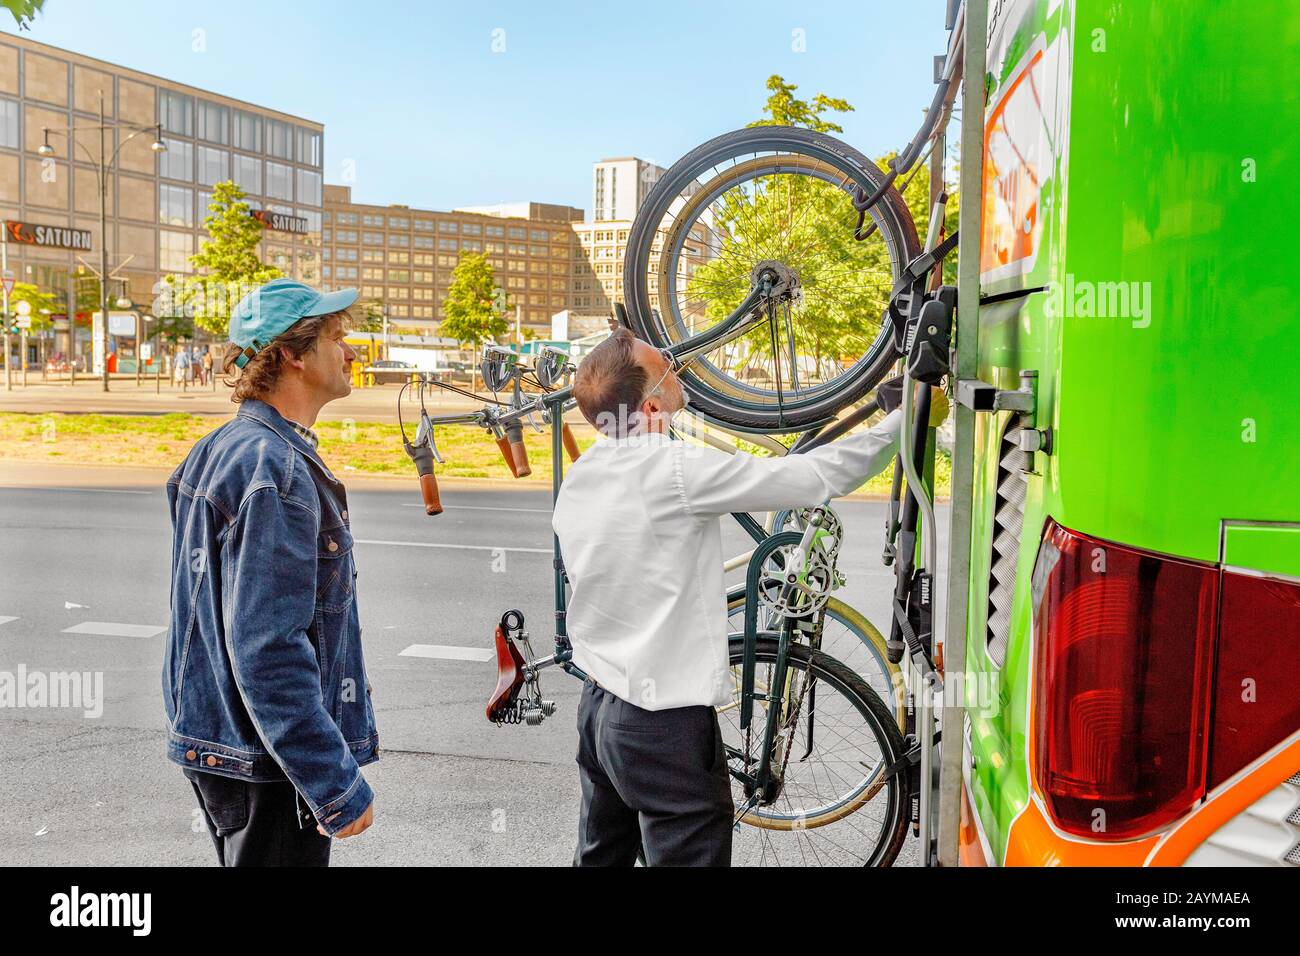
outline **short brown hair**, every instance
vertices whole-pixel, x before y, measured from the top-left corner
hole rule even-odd
[[[615,437],[625,433],[633,415],[638,413],[647,388],[647,372],[637,361],[634,348],[637,339],[627,327],[620,327],[590,352],[579,365],[574,379],[574,396],[584,417],[601,432]]]
[[[238,345],[229,342],[222,360],[223,374],[227,376],[238,374],[236,379],[225,378],[225,385],[233,387],[232,401],[238,403],[246,399],[262,399],[274,389],[285,367],[280,347],[286,348],[295,359],[314,350],[321,335],[332,332],[338,322],[345,331],[351,326],[352,318],[347,309],[324,315],[303,318],[275,338],[270,345],[260,351],[240,370],[235,362],[242,350]]]

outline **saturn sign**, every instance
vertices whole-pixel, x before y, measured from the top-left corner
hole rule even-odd
[[[18,221],[6,220],[4,224],[5,228],[5,238],[9,241],[35,246],[89,251],[91,247],[91,231],[60,226],[44,225]]]

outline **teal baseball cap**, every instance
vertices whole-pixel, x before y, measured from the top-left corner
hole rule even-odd
[[[295,280],[282,278],[270,281],[244,296],[233,310],[229,324],[230,341],[241,348],[242,352],[235,360],[236,366],[242,369],[250,359],[271,344],[273,340],[303,318],[324,315],[344,310],[358,300],[358,289],[350,288],[329,292],[322,292]]]

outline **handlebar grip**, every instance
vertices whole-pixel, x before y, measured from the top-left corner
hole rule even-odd
[[[576,462],[580,456],[580,452],[575,438],[570,427],[567,423],[562,423],[562,439],[564,447],[571,461]]]
[[[420,476],[420,486],[427,514],[432,516],[442,513],[442,508],[437,480],[435,473],[431,472]]]
[[[431,446],[424,444],[414,446],[404,441],[405,450],[416,466],[423,498],[427,514],[432,516],[442,513],[440,496],[434,471],[433,452]]]
[[[506,426],[505,433],[511,455],[513,459],[515,476],[519,479],[531,475],[531,469],[526,448],[523,442],[523,429],[521,424],[516,421]]]
[[[513,453],[516,464],[516,477],[528,477],[531,473],[531,469],[526,448],[521,438],[517,440],[510,441],[510,447]]]
[[[512,451],[511,444],[506,437],[503,436],[496,439],[497,445],[513,477],[519,477],[514,455]]]

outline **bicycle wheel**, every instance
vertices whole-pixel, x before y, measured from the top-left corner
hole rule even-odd
[[[696,411],[711,420],[745,430],[780,433],[802,430],[826,421],[876,386],[896,357],[890,332],[880,322],[892,287],[905,265],[921,251],[916,229],[902,197],[892,188],[867,212],[874,231],[861,242],[854,238],[858,217],[853,198],[875,193],[885,176],[867,157],[829,136],[802,128],[766,126],[732,131],[701,145],[673,165],[649,193],[630,231],[624,266],[624,300],[633,331],[656,348],[671,346],[715,326],[739,305],[763,270],[781,275],[785,290],[761,323],[738,339],[691,363],[681,372]]]
[[[901,668],[888,660],[885,638],[860,611],[831,596],[826,606],[820,651],[843,663],[864,679],[880,699],[895,712],[898,724],[902,728],[907,715]],[[744,634],[745,587],[741,586],[728,592],[728,633]],[[775,621],[765,621],[760,610],[759,630],[777,630]]]
[[[861,677],[837,660],[798,644],[789,647],[787,680],[793,718],[780,728],[774,767],[781,769],[783,783],[774,801],[747,811],[733,840],[732,865],[838,865],[887,866],[893,863],[906,837],[910,812],[910,786],[906,772],[887,776],[884,770],[904,754],[903,738],[890,712]],[[738,640],[730,645],[734,700],[717,709],[731,768],[754,766],[768,714],[766,702],[757,700],[749,734],[739,729],[739,690],[743,647]],[[768,694],[777,653],[777,641],[761,637],[757,644],[755,691]],[[733,795],[738,807],[746,801],[742,785],[733,777]]]

